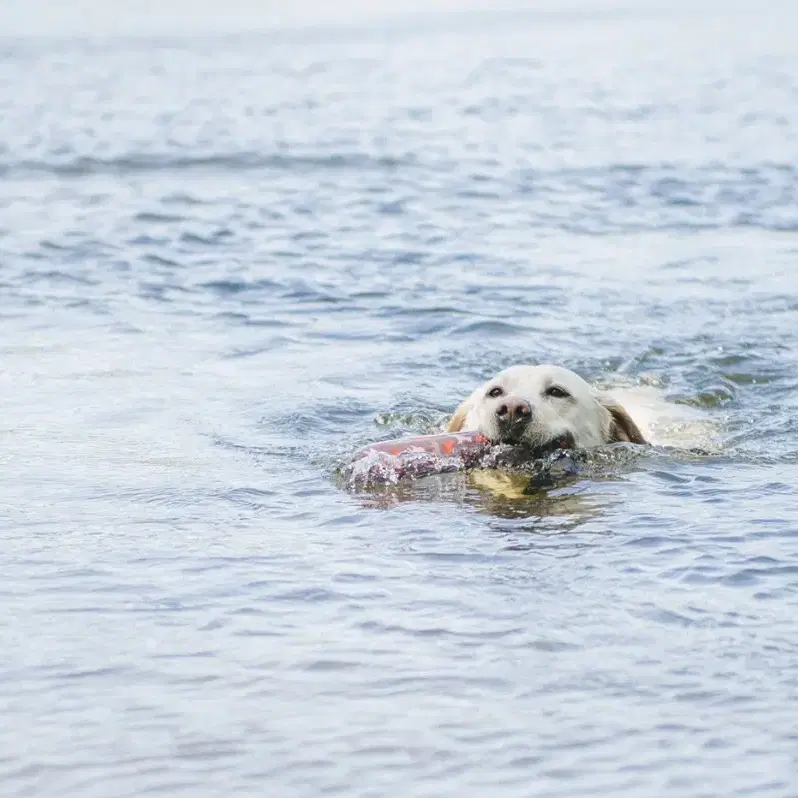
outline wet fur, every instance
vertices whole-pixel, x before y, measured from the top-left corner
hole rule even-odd
[[[635,444],[646,445],[648,442],[638,427],[624,408],[605,399],[602,404],[609,412],[612,418],[609,433],[609,438],[608,443],[619,442],[630,442]]]
[[[470,407],[467,400],[464,400],[458,407],[446,426],[446,431],[452,433],[458,432],[462,431]]]

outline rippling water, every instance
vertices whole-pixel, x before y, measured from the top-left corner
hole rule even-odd
[[[158,40],[5,40],[0,53],[0,365],[3,550],[0,764],[4,795],[344,796],[784,796],[798,793],[796,717],[798,595],[796,369],[798,338],[798,15],[724,11],[504,14],[438,18],[435,24]],[[518,361],[561,363],[605,384],[659,384],[672,404],[700,412],[721,446],[713,458],[656,449],[609,473],[520,499],[461,473],[377,493],[347,492],[334,470],[356,446],[373,439],[432,430],[477,381]]]

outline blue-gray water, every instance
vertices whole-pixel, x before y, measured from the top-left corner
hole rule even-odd
[[[156,40],[4,39],[0,64],[0,571],[0,780],[3,796],[429,796],[641,796],[697,798],[798,795],[798,568],[796,379],[798,332],[798,14],[694,10],[486,14],[388,26]],[[516,361],[562,363],[593,379],[661,380],[671,400],[702,408],[723,439],[720,456],[705,458],[654,452],[616,474],[525,499],[502,498],[456,475],[376,497],[349,493],[333,477],[334,466],[359,442],[430,428],[485,376]]]

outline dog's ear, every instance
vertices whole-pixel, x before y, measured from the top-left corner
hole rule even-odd
[[[471,408],[470,400],[465,400],[460,404],[447,424],[446,431],[452,433],[461,431],[465,423],[466,418]]]
[[[600,403],[609,411],[611,419],[608,434],[608,443],[623,442],[628,442],[645,445],[648,443],[638,427],[624,408],[609,398],[600,398]]]

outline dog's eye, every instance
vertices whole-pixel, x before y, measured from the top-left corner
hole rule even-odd
[[[487,392],[487,396],[491,398],[498,398],[504,394],[504,390],[499,386],[495,386]]]
[[[558,398],[567,398],[571,396],[567,391],[562,388],[558,386],[550,386],[545,392],[547,396]]]

